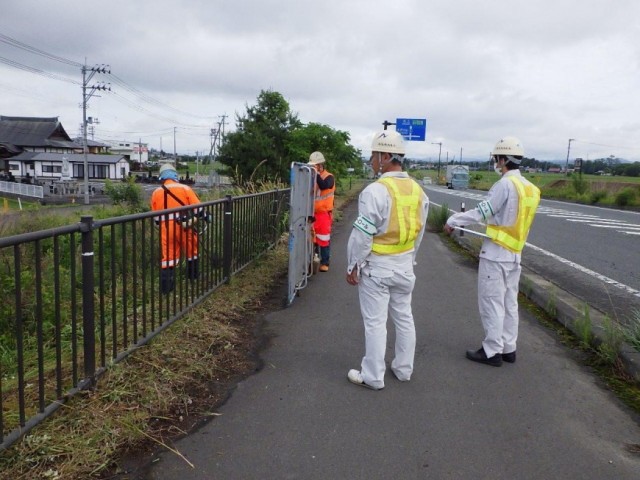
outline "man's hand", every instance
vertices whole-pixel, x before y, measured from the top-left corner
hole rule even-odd
[[[346,280],[349,284],[354,286],[358,284],[359,283],[358,278],[358,267],[357,265],[353,268],[352,272],[347,274],[346,276]]]
[[[444,228],[444,232],[449,235],[455,230],[454,227],[451,226],[447,224],[445,224]]]

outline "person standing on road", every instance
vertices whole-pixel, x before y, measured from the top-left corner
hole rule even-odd
[[[524,246],[540,200],[540,190],[520,174],[519,167],[525,151],[516,137],[504,137],[495,146],[492,153],[495,171],[502,176],[490,189],[486,200],[479,203],[475,209],[451,215],[445,226],[445,232],[451,234],[456,227],[480,223],[487,224],[486,237],[481,246],[478,276],[478,305],[485,336],[480,349],[467,351],[466,356],[469,360],[497,367],[501,366],[503,361],[511,363],[516,362],[516,344],[518,333],[518,300],[521,253]]]
[[[315,151],[310,155],[308,164],[314,167],[317,171],[316,180],[314,206],[314,222],[313,226],[314,234],[314,242],[316,250],[320,257],[320,264],[319,271],[328,273],[330,260],[330,238],[332,226],[332,212],[334,204],[335,180],[333,175],[326,170],[324,156],[320,151]]]
[[[422,240],[428,212],[429,200],[422,188],[401,169],[405,150],[404,141],[398,132],[385,130],[375,135],[372,145],[371,164],[375,174],[382,173],[380,179],[366,187],[360,194],[358,204],[358,215],[348,242],[348,262],[346,280],[349,284],[358,286],[360,305],[365,331],[365,351],[360,370],[353,369],[348,372],[348,380],[355,384],[376,390],[384,389],[385,357],[387,338],[387,319],[389,314],[396,330],[395,355],[390,368],[399,381],[409,381],[413,372],[416,338],[411,302],[415,279],[413,268],[417,251]]]
[[[172,213],[156,217],[156,223],[160,226],[161,248],[161,265],[160,288],[161,293],[167,293],[173,290],[175,281],[174,276],[174,268],[179,264],[181,253],[185,254],[187,261],[187,277],[192,280],[198,277],[198,236],[193,227],[202,212],[184,212]],[[159,178],[162,182],[162,186],[154,190],[151,197],[151,208],[155,211],[176,208],[181,206],[199,204],[200,200],[195,192],[189,186],[179,183],[179,176],[173,164],[164,164],[160,169]]]

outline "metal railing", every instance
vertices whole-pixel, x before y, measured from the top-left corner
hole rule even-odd
[[[4,238],[0,238],[0,283],[2,291],[0,304],[0,450],[4,450],[61,406],[67,398],[91,386],[106,369],[149,341],[203,300],[213,291],[272,247],[287,229],[286,216],[289,206],[289,189],[235,197],[198,204],[201,214],[197,223],[197,273],[189,269],[182,252],[181,260],[173,269],[173,288],[166,292],[161,282],[162,225],[176,222],[157,221],[194,211],[192,206],[94,221],[90,216],[84,216],[78,224]]]
[[[0,181],[0,193],[7,193],[26,196],[38,198],[43,198],[43,187],[41,186],[11,182]]]

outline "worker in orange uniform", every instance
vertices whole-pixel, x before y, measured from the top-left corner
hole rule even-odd
[[[319,269],[322,273],[329,271],[330,255],[330,238],[332,223],[332,212],[334,204],[335,181],[334,176],[325,169],[325,158],[321,152],[315,151],[310,155],[308,164],[313,166],[317,170],[316,180],[314,206],[314,216],[315,220],[313,225],[314,233],[314,242],[316,250],[320,257],[320,265]]]
[[[198,275],[198,236],[193,227],[197,219],[198,212],[191,211],[166,214],[155,218],[160,227],[161,247],[161,265],[160,288],[161,293],[167,293],[173,290],[175,282],[174,268],[178,265],[182,252],[185,256],[187,261],[187,278],[196,279]],[[177,208],[181,206],[199,204],[200,200],[197,195],[189,186],[179,183],[179,176],[173,164],[164,164],[160,169],[159,178],[163,185],[154,191],[151,198],[151,208],[155,211]]]

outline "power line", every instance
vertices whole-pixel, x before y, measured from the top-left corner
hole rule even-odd
[[[611,145],[596,143],[584,141],[576,139],[572,139],[572,142],[573,141],[586,144],[611,148],[621,149],[634,150],[638,150],[638,147],[627,147],[615,145]]]
[[[211,119],[214,117],[202,116],[193,114],[170,106],[148,95],[134,87],[126,83],[125,81],[113,74],[109,74],[113,80],[113,83],[118,85],[122,87],[126,90],[133,94],[140,99],[152,105],[158,106],[172,111],[181,115],[205,119]]]
[[[37,48],[28,45],[15,39],[3,34],[0,34],[0,41],[7,44],[34,54],[42,56],[51,60],[58,61],[58,62],[77,67],[82,67],[82,64],[56,55],[51,54]]]
[[[82,85],[81,82],[76,81],[48,72],[32,67],[27,66],[15,61],[0,56],[0,62],[5,64],[22,70],[27,72],[37,74],[49,78],[57,80],[62,81],[76,85]]]
[[[122,103],[132,109],[146,114],[157,119],[163,120],[178,125],[189,127],[202,127],[202,125],[189,124],[177,121],[173,118],[161,115],[153,112],[137,104],[116,92],[111,91],[111,93],[117,101]]]

